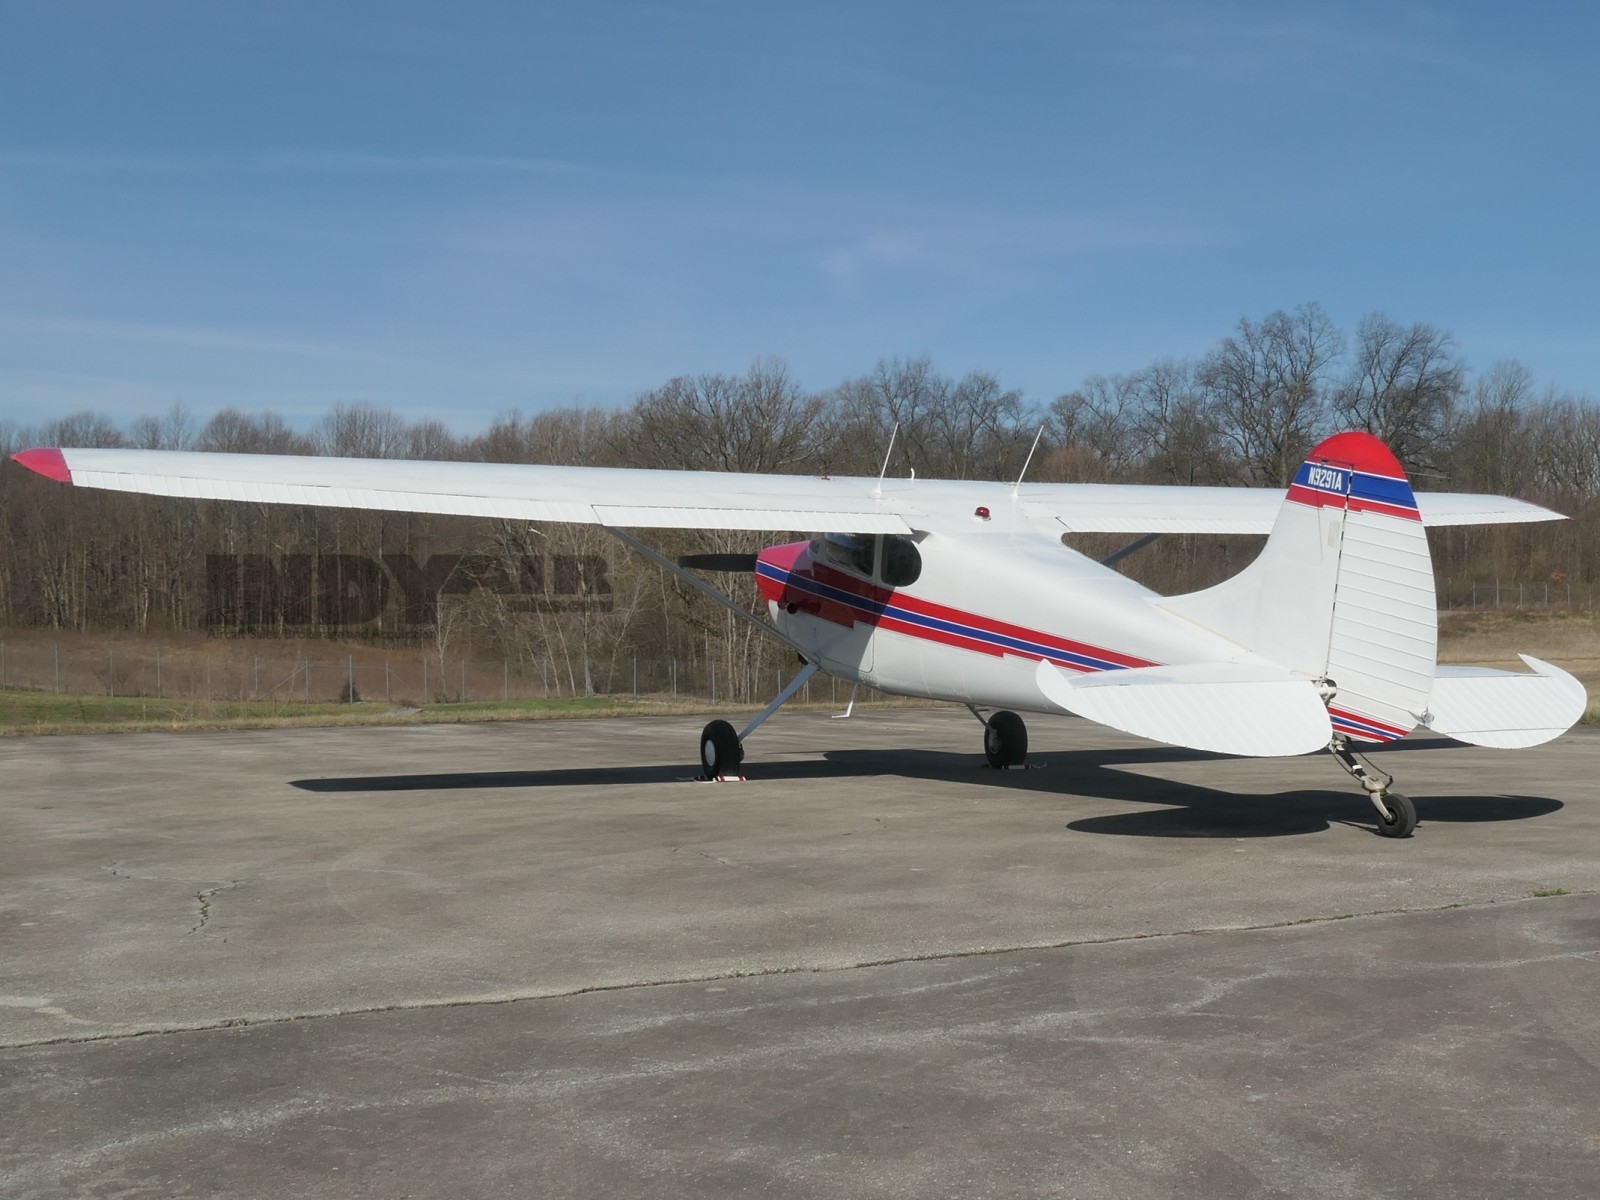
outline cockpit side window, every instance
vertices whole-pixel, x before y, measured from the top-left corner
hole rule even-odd
[[[816,534],[810,540],[809,549],[811,560],[828,563],[868,580],[880,581],[890,588],[908,587],[920,577],[922,566],[921,555],[913,539],[899,535],[867,535],[838,533]]]
[[[906,587],[916,582],[920,574],[922,564],[919,550],[911,539],[900,535],[883,536],[882,579],[887,586],[895,588]]]

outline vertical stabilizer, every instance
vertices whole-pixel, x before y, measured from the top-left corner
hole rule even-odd
[[[1410,484],[1397,460],[1379,438],[1351,431],[1324,440],[1300,467],[1261,556],[1240,574],[1216,587],[1161,602],[1163,607],[1311,680],[1325,681],[1333,693],[1327,704],[1334,731],[1362,741],[1390,741],[1408,734],[1427,709],[1436,660],[1437,620],[1433,575],[1426,537]]]

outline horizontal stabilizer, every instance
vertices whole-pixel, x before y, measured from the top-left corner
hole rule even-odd
[[[1333,737],[1329,716],[1316,687],[1309,680],[1270,666],[1253,666],[1227,662],[1123,669],[1075,675],[1042,660],[1036,671],[1037,684],[1048,700],[1082,717],[1144,738],[1216,753],[1265,757],[1303,754],[1324,748]]]
[[[1475,666],[1439,666],[1423,724],[1437,732],[1471,744],[1497,748],[1523,748],[1547,742],[1569,729],[1584,714],[1588,698],[1583,684],[1562,669],[1526,655],[1518,655],[1533,674],[1510,672]]]

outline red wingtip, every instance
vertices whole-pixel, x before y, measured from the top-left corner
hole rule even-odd
[[[62,451],[56,448],[37,448],[18,452],[12,456],[15,462],[47,478],[64,483],[72,483],[72,478]]]

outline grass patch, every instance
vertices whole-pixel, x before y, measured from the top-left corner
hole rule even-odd
[[[598,697],[453,703],[403,710],[382,702],[324,702],[181,700],[39,692],[0,691],[0,736],[59,733],[406,724],[603,717],[645,712],[660,713],[697,711],[693,706],[654,702],[647,698]]]
[[[597,718],[631,715],[722,715],[756,710],[757,705],[716,702],[694,697],[648,696],[611,696],[454,702],[402,709],[384,702],[337,702],[182,700],[9,690],[0,692],[0,737],[55,734],[396,725]],[[857,708],[926,707],[930,702],[892,698],[858,703]],[[836,711],[835,704],[790,702],[795,711]]]
[[[1562,887],[1554,887],[1556,888],[1538,889],[1532,892],[1532,896],[1536,898],[1542,898],[1571,895],[1570,889]]]

